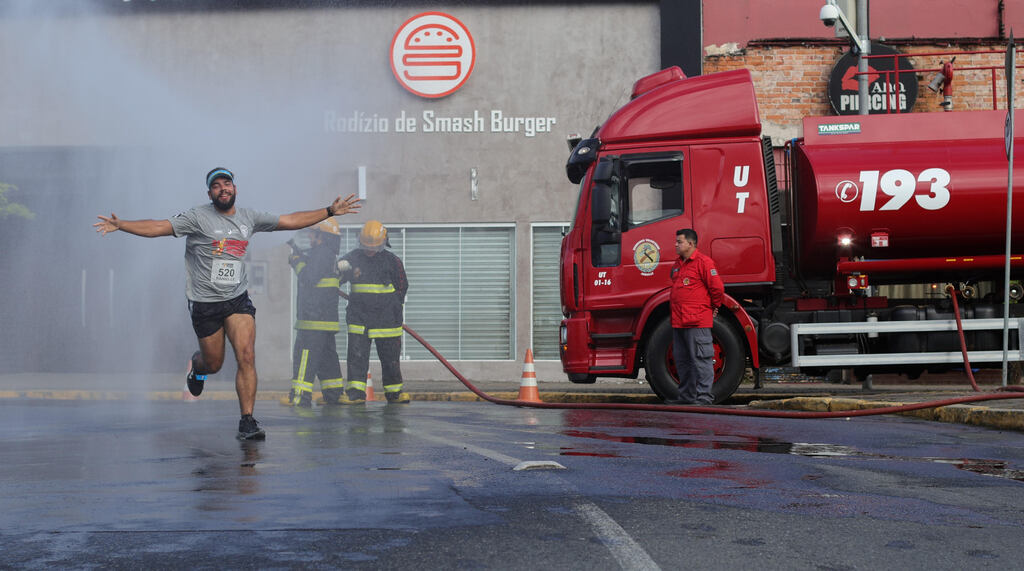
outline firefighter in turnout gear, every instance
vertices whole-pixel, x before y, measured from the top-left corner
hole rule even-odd
[[[281,402],[307,408],[312,407],[313,377],[319,378],[322,392],[326,403],[336,403],[339,397],[344,394],[344,380],[341,373],[335,337],[339,329],[339,300],[338,293],[340,284],[336,270],[336,262],[340,247],[340,228],[334,218],[328,218],[310,230],[310,249],[301,251],[290,241],[293,251],[288,260],[296,275],[298,284],[297,303],[296,336],[293,355],[293,374],[292,387],[287,400]]]
[[[379,221],[371,220],[364,225],[359,236],[360,247],[344,255],[337,265],[341,282],[350,281],[350,297],[347,310],[348,348],[347,359],[348,382],[345,395],[336,402],[340,404],[355,404],[365,402],[367,377],[371,342],[375,342],[382,369],[382,382],[388,403],[407,403],[411,399],[403,390],[403,382],[399,362],[403,329],[403,308],[408,285],[405,270],[400,259],[384,247],[389,246],[386,229]]]

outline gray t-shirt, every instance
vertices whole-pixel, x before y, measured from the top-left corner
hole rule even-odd
[[[228,216],[222,213],[210,203],[190,209],[169,219],[175,237],[187,236],[185,255],[187,298],[192,301],[205,302],[227,301],[244,293],[247,288],[246,268],[243,260],[248,246],[248,239],[256,232],[268,232],[277,229],[278,215],[236,207],[234,215]]]

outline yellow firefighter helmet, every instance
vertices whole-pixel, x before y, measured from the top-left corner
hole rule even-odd
[[[328,217],[313,228],[314,230],[338,236],[340,236],[340,228],[338,222],[332,217]]]
[[[376,220],[370,220],[364,224],[359,236],[359,241],[363,248],[374,250],[380,250],[387,244],[387,229],[382,223]]]

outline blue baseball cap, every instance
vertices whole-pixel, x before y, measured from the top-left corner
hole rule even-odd
[[[215,179],[221,177],[225,177],[233,182],[233,173],[227,169],[222,167],[217,167],[209,172],[206,176],[206,181],[208,189],[211,187]]]

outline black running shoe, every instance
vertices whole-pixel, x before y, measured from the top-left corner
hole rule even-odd
[[[207,375],[203,374],[196,374],[195,369],[195,360],[202,354],[197,350],[191,357],[192,366],[189,371],[186,378],[187,388],[192,395],[197,397],[202,393]]]
[[[240,440],[265,440],[266,436],[265,432],[259,425],[252,415],[243,415],[239,421],[237,438]]]

